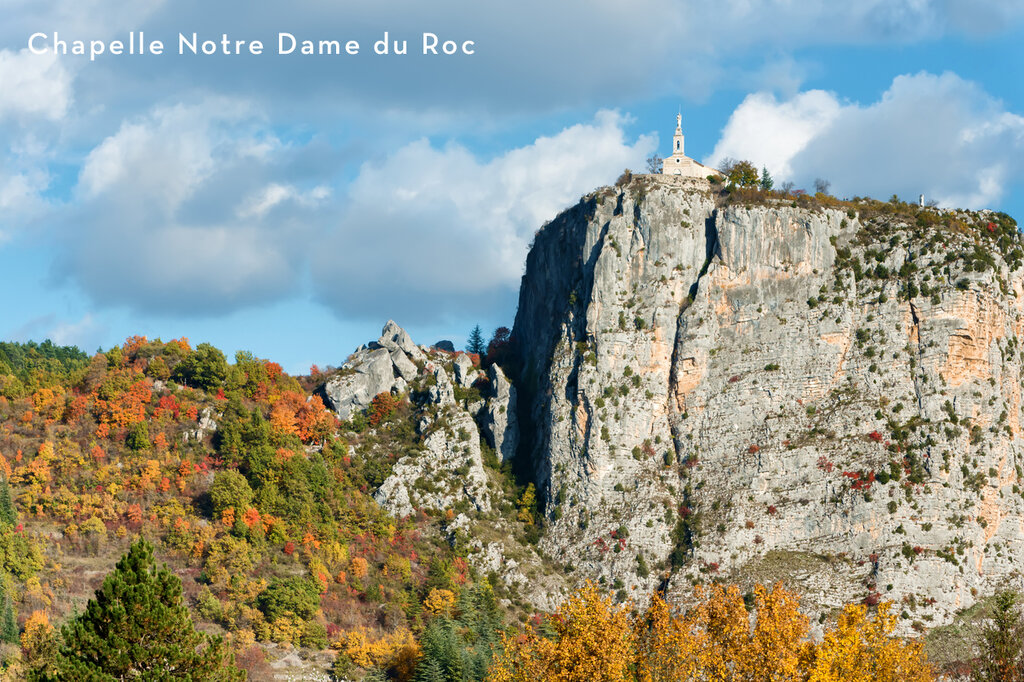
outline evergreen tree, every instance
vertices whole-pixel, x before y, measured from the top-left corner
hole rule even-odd
[[[17,513],[13,503],[11,492],[7,479],[0,480],[0,524],[4,524],[10,526],[14,526],[17,521]]]
[[[234,666],[233,658],[220,639],[196,632],[187,608],[182,604],[181,580],[164,565],[158,569],[154,564],[152,547],[145,539],[134,543],[80,614],[62,628],[59,657],[53,673],[39,673],[31,677],[37,680],[77,680],[99,682],[130,679],[142,681],[166,681],[170,680],[232,682],[245,680],[245,673]]]
[[[466,348],[467,352],[480,355],[482,357],[486,352],[486,348],[481,328],[479,325],[476,325],[471,332],[469,336]]]
[[[979,682],[1024,682],[1024,639],[1024,621],[1017,606],[1019,597],[1015,592],[1007,591],[996,594],[990,622],[982,631],[980,644],[981,654],[974,667],[973,679]]]
[[[773,189],[774,185],[774,181],[772,177],[768,171],[766,167],[763,167],[760,179],[760,187],[762,190],[769,191]]]
[[[417,667],[414,682],[448,682],[448,678],[445,675],[442,667],[435,659],[424,659]]]
[[[2,587],[2,596],[0,596],[0,641],[11,643],[19,643],[19,630],[13,605],[10,592],[10,577],[6,575],[0,583]]]
[[[370,669],[369,669],[362,679],[362,682],[389,682],[388,674],[380,668],[375,667]]]

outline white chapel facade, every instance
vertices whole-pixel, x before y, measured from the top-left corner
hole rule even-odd
[[[681,112],[677,117],[677,125],[673,137],[673,148],[672,155],[663,160],[662,175],[669,175],[705,179],[710,175],[722,175],[719,171],[703,165],[691,158],[686,156],[684,152],[684,137],[681,127]]]

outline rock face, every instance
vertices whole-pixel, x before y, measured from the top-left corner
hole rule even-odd
[[[493,396],[486,401],[486,410],[483,428],[490,444],[495,450],[501,462],[509,461],[516,455],[519,441],[519,433],[517,412],[518,408],[516,392],[499,366],[493,365],[487,370]]]
[[[1024,289],[1017,232],[1002,215],[851,204],[833,208],[792,206],[790,200],[747,206],[726,203],[701,184],[647,175],[622,188],[599,189],[544,227],[528,257],[513,337],[521,368],[518,390],[522,451],[533,466],[548,520],[541,548],[578,568],[576,576],[619,579],[638,597],[671,572],[668,587],[682,597],[700,574],[743,580],[786,579],[806,591],[805,605],[821,611],[874,594],[909,605],[910,619],[934,627],[1005,582],[1023,587],[1018,567],[1024,559],[1021,406]]]

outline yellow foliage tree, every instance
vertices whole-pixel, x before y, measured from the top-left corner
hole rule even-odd
[[[374,666],[394,670],[398,679],[409,679],[421,654],[420,647],[409,630],[403,629],[372,639],[370,633],[365,628],[359,628],[343,634],[332,646],[348,657],[356,665],[362,668],[368,668]]]
[[[568,599],[550,621],[555,636],[545,637],[532,626],[519,635],[503,637],[504,650],[489,670],[489,682],[581,681],[693,682],[709,680],[719,682],[924,682],[934,679],[919,642],[906,642],[891,636],[896,622],[888,604],[881,605],[872,619],[865,605],[849,605],[841,615],[837,626],[826,633],[823,643],[816,645],[808,640],[809,619],[799,611],[799,597],[778,584],[770,589],[758,584],[753,590],[754,614],[749,614],[738,587],[717,585],[697,591],[698,603],[683,614],[674,614],[660,595],[654,595],[646,611],[630,619],[627,607],[618,607],[589,583]]]
[[[924,682],[933,679],[933,674],[925,659],[921,642],[906,642],[890,636],[896,625],[896,616],[890,612],[891,604],[886,602],[878,605],[874,618],[869,618],[867,605],[847,605],[840,616],[837,626],[826,633],[823,641],[814,651],[808,678],[809,682]]]
[[[449,615],[456,602],[456,596],[452,591],[445,589],[436,589],[431,589],[424,601],[424,606],[427,610],[436,615]]]
[[[631,668],[634,657],[634,640],[630,605],[615,606],[612,596],[602,593],[589,581],[562,605],[550,621],[556,637],[551,641],[530,630],[523,638],[504,638],[504,652],[493,665],[489,678],[493,682],[535,682],[540,679],[558,682],[625,682],[632,679]]]

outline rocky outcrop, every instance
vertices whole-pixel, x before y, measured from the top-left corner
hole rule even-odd
[[[455,380],[458,385],[466,387],[471,386],[477,376],[473,365],[473,361],[465,354],[458,354],[454,361],[454,374]]]
[[[739,580],[793,579],[806,591],[808,608],[822,611],[875,594],[914,605],[903,622],[937,625],[1005,582],[1023,586],[1016,567],[1024,559],[1021,418],[1021,350],[1024,298],[1019,236],[1003,217],[988,213],[934,212],[868,203],[801,207],[786,199],[749,206],[724,202],[704,185],[646,175],[623,187],[598,190],[542,228],[528,257],[513,336],[521,370],[517,384],[523,449],[543,497],[548,526],[540,546],[578,568],[576,576],[622,580],[627,594],[644,595],[668,574],[670,591],[685,596],[693,581],[712,574]]]
[[[429,388],[428,393],[430,401],[434,404],[440,406],[455,405],[454,388],[443,366],[438,365],[435,369],[433,374],[434,382]]]
[[[402,393],[419,372],[416,362],[424,363],[426,358],[422,350],[414,344],[408,334],[393,321],[388,320],[378,341],[365,345],[352,354],[339,373],[331,377],[325,384],[322,391],[328,407],[335,411],[340,419],[347,420],[354,412],[367,408],[375,396],[384,392]]]
[[[463,508],[467,501],[476,512],[486,513],[491,510],[490,494],[481,456],[479,434],[475,422],[465,411],[450,408],[443,416],[429,426],[423,441],[423,451],[403,457],[395,466],[393,472],[374,495],[379,504],[397,516],[408,516],[418,509],[446,510]]]
[[[516,391],[498,365],[491,365],[488,374],[492,395],[486,402],[483,429],[489,443],[501,461],[505,462],[514,458],[518,449],[519,433],[517,412],[518,406]]]

